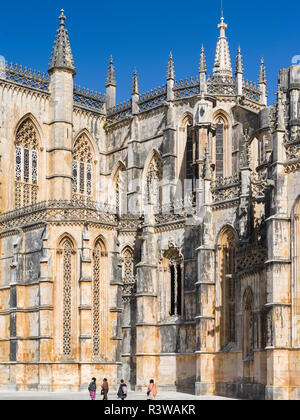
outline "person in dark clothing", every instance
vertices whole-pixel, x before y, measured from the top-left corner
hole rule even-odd
[[[88,387],[88,390],[90,394],[91,400],[95,400],[96,398],[96,390],[97,388],[96,383],[96,379],[97,378],[93,377],[91,382]]]
[[[127,386],[123,379],[121,381],[117,395],[121,400],[125,400],[123,399],[127,398]]]
[[[101,394],[103,395],[103,400],[107,400],[108,398],[107,399],[109,389],[109,385],[107,379],[105,378],[104,377],[102,386],[102,390]]]

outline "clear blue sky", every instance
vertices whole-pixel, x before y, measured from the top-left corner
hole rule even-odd
[[[114,58],[117,81],[117,103],[130,97],[132,73],[135,66],[138,72],[141,93],[165,83],[166,66],[170,49],[173,53],[175,62],[175,72],[178,79],[197,75],[201,43],[205,46],[208,68],[211,74],[218,34],[217,25],[220,19],[220,0],[204,1],[155,0],[144,2],[140,0],[90,1],[53,0],[49,2],[34,1],[26,2],[25,1],[1,2],[1,35],[0,54],[10,61],[42,71],[47,71],[56,31],[59,24],[58,16],[62,7],[67,17],[66,24],[68,29],[77,72],[75,83],[104,93],[107,68],[110,53]],[[299,0],[291,0],[283,2],[266,0],[254,0],[247,2],[232,0],[224,0],[224,16],[228,26],[227,34],[229,41],[233,67],[234,67],[237,48],[241,45],[245,70],[244,77],[257,82],[260,59],[264,55],[267,70],[270,104],[274,101],[279,70],[290,65],[293,56],[300,54],[300,33],[299,29],[300,5]]]

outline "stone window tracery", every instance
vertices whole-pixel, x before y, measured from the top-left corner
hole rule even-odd
[[[22,122],[17,131],[16,135],[15,158],[15,207],[17,208],[37,202],[38,194],[38,170],[39,160],[38,147],[39,145],[37,131],[30,118],[28,118]]]
[[[236,268],[236,237],[233,229],[228,228],[223,231],[219,245],[219,254],[218,259],[220,278],[220,291],[221,307],[220,332],[221,336],[220,338],[221,346],[224,347],[231,343],[236,343],[236,281],[235,276]]]
[[[126,193],[127,192],[126,185],[126,169],[124,165],[120,163],[114,178],[114,185],[115,203],[116,214],[120,214],[126,211],[126,202],[127,198]]]
[[[72,184],[73,198],[77,199],[84,198],[92,198],[93,173],[93,155],[91,145],[87,135],[84,133],[78,137],[74,144],[73,150],[72,173]]]
[[[134,257],[132,248],[126,247],[124,251],[122,253],[122,270],[123,292],[123,301],[128,301],[132,298],[135,291],[135,286],[134,263]]]
[[[224,124],[222,120],[223,119],[219,119],[216,126],[216,176],[219,177],[223,177],[224,175]]]
[[[74,252],[73,243],[67,238],[63,243],[62,249],[63,255],[63,356],[70,357],[72,356],[72,345],[71,347],[72,339],[72,255]]]
[[[92,300],[92,327],[93,331],[92,336],[92,349],[93,359],[105,359],[107,355],[108,345],[108,297],[107,299],[108,288],[105,263],[106,252],[103,244],[101,240],[98,240],[93,251],[93,277]]]
[[[148,170],[146,175],[145,196],[145,205],[151,205],[156,206],[161,203],[161,199],[160,182],[162,179],[162,161],[160,157],[155,153],[149,165]]]
[[[165,313],[165,317],[171,317],[175,316],[180,317],[183,313],[183,298],[182,300],[183,288],[182,280],[183,276],[183,261],[182,257],[177,249],[172,248],[165,252],[162,264],[163,279],[162,284],[162,293],[161,297],[162,301],[162,307]]]

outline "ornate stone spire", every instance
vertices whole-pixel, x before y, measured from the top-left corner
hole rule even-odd
[[[199,72],[200,73],[204,73],[206,74],[207,72],[206,57],[205,55],[204,46],[202,45],[200,57]]]
[[[241,50],[240,45],[238,48],[237,58],[236,56],[236,62],[235,75],[239,74],[243,74],[243,64]]]
[[[60,18],[59,16],[60,21],[60,25],[58,29],[52,53],[51,60],[49,64],[50,68],[49,71],[50,71],[56,68],[65,69],[69,70],[75,73],[75,68],[72,54],[70,44],[67,28],[66,30],[65,26],[65,22],[66,18],[64,14],[64,10],[62,8]]]
[[[132,95],[139,94],[139,89],[137,73],[136,69],[135,68],[134,71],[132,83]]]
[[[261,62],[259,74],[259,84],[267,84],[266,73],[266,68],[264,63],[264,59],[262,56]]]
[[[170,52],[169,57],[168,67],[167,72],[167,80],[171,80],[170,79],[174,80],[175,78],[174,64],[172,52]]]
[[[214,67],[213,72],[213,76],[227,76],[232,77],[232,71],[230,55],[229,47],[226,36],[225,31],[228,27],[226,23],[224,23],[224,18],[222,15],[221,22],[218,26],[218,28],[220,31],[220,36],[217,43],[215,59]]]
[[[108,69],[106,81],[106,87],[111,86],[117,87],[116,86],[115,69],[114,70],[113,59],[111,55]]]

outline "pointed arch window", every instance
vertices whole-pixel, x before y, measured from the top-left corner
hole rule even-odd
[[[62,246],[63,262],[63,327],[63,356],[68,357],[72,357],[72,269],[73,271],[72,262],[72,256],[75,252],[71,240],[67,238],[63,242]]]
[[[224,175],[224,123],[223,121],[220,117],[216,125],[216,176],[219,177],[223,177]]]
[[[161,192],[160,183],[162,179],[162,161],[160,156],[155,153],[149,165],[146,176],[145,187],[145,205],[159,206],[161,203]]]
[[[127,184],[126,175],[126,170],[125,166],[121,163],[120,163],[115,175],[114,180],[114,189],[115,197],[114,201],[116,212],[116,214],[120,214],[126,212],[127,191],[126,182]]]
[[[163,309],[165,312],[165,317],[174,316],[180,317],[183,312],[183,286],[182,281],[183,275],[183,260],[180,254],[177,249],[173,248],[167,251],[164,256],[163,263],[163,272],[164,274],[162,284],[162,293],[161,297]]]
[[[133,251],[131,248],[127,247],[123,250],[122,255],[122,270],[123,292],[123,301],[128,301],[132,298],[135,291],[135,276],[134,272],[135,268]]]
[[[244,361],[248,361],[253,359],[254,349],[254,330],[253,307],[253,293],[249,287],[244,294],[243,303],[243,357]]]
[[[72,171],[72,183],[73,199],[92,198],[93,192],[93,157],[92,148],[89,140],[86,134],[84,133],[78,137],[74,144],[73,150]]]
[[[15,147],[15,207],[17,208],[37,202],[38,194],[38,177],[39,155],[38,150],[39,144],[37,131],[33,123],[30,118],[26,118],[21,124],[18,129],[16,134]]]
[[[219,245],[219,258],[218,260],[220,276],[221,304],[222,309],[220,322],[221,346],[224,347],[230,343],[236,343],[236,281],[235,277],[236,251],[236,237],[233,229],[229,228],[223,232]]]
[[[93,276],[92,299],[92,349],[93,359],[98,359],[103,360],[106,358],[108,349],[108,315],[109,311],[108,304],[108,287],[106,271],[106,256],[107,256],[104,245],[100,238],[96,243],[93,252]]]

